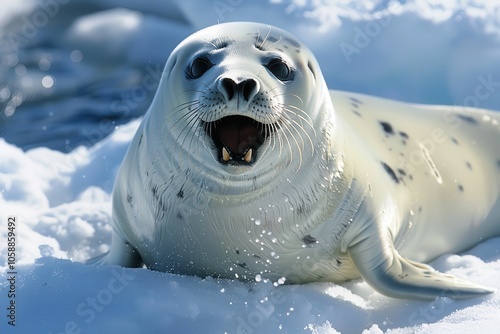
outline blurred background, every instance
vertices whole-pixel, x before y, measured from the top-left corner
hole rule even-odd
[[[488,0],[376,0],[366,1],[344,0],[224,0],[196,1],[174,0],[20,0],[0,3],[0,137],[24,150],[41,146],[67,153],[82,145],[91,146],[103,139],[119,126],[144,114],[155,92],[164,64],[173,48],[188,35],[201,28],[221,22],[238,21],[259,21],[287,29],[304,41],[316,54],[330,88],[364,93],[412,102],[477,107],[500,110],[500,2]]]

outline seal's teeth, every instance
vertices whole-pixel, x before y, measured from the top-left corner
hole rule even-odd
[[[223,161],[227,162],[228,161],[232,158],[230,157],[229,153],[225,147],[223,147],[222,150],[222,157]]]
[[[252,158],[252,149],[249,149],[245,155],[244,157],[244,161],[248,163],[250,163]]]

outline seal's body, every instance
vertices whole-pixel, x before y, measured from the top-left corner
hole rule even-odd
[[[111,251],[93,262],[134,267],[144,265],[156,270],[203,276],[208,275],[249,280],[260,277],[295,283],[318,281],[340,282],[360,276],[381,293],[400,298],[433,298],[440,295],[462,298],[491,292],[485,288],[442,274],[416,261],[428,261],[444,253],[464,250],[481,240],[500,234],[498,193],[500,189],[500,138],[499,117],[493,112],[460,108],[411,105],[353,93],[329,92],[314,56],[302,43],[283,30],[255,23],[228,23],[207,28],[189,37],[174,50],[167,63],[156,96],[127,153],[116,182],[113,198],[114,235]]]
[[[374,163],[381,165],[387,176],[382,186],[388,194],[382,197],[389,199],[399,222],[393,232],[394,243],[401,255],[416,261],[427,262],[443,254],[463,251],[483,240],[500,234],[500,204],[498,196],[500,191],[500,113],[461,107],[415,105],[362,95],[340,92],[331,92],[335,110],[353,141],[357,140],[361,147],[353,152],[353,165],[357,175],[365,173],[373,185],[375,173],[365,171],[368,155]]]

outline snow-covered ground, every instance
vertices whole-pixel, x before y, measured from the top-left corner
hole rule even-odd
[[[171,49],[188,34],[209,24],[238,20],[262,21],[286,28],[308,43],[317,55],[330,87],[418,102],[477,106],[500,110],[500,3],[486,0],[452,1],[439,0],[377,1],[295,1],[261,0],[171,1],[65,0],[32,0],[14,5],[4,1],[0,7],[0,162],[0,333],[362,333],[494,333],[500,328],[500,291],[485,297],[461,301],[439,298],[431,302],[397,300],[381,296],[360,280],[344,284],[274,285],[270,282],[246,283],[208,278],[184,277],[142,269],[102,268],[90,267],[78,262],[108,250],[110,242],[111,192],[117,169],[140,120],[132,120],[144,113],[154,91],[148,83],[157,82],[163,65]],[[500,289],[500,237],[484,242],[463,254],[444,255],[431,264],[437,269],[493,288]],[[16,248],[15,275],[9,274],[8,261],[9,218],[15,218]],[[16,327],[8,326],[9,302],[16,301]],[[15,297],[9,297],[10,282],[15,283]]]

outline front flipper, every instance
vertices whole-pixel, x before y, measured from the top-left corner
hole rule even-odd
[[[143,262],[139,254],[136,249],[115,234],[113,236],[111,250],[106,253],[100,255],[85,262],[90,265],[104,265],[102,266],[116,265],[124,267],[137,268],[142,267]]]
[[[372,234],[367,233],[365,238],[354,243],[347,249],[360,274],[367,283],[380,293],[394,298],[432,300],[438,297],[448,297],[454,299],[462,299],[480,296],[494,291],[489,289],[452,276],[443,274],[426,265],[408,260],[403,259],[395,249],[389,236],[380,236],[376,228],[370,228]]]

